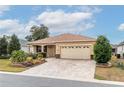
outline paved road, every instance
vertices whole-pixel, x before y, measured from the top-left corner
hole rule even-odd
[[[117,87],[117,85],[106,84],[96,83],[77,81],[67,80],[60,79],[44,78],[40,77],[24,76],[17,75],[5,74],[0,74],[0,87]]]

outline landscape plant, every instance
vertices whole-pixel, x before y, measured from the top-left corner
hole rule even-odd
[[[0,56],[3,57],[7,56],[7,49],[8,43],[6,39],[5,34],[0,40]]]
[[[11,55],[11,58],[10,59],[12,63],[17,63],[26,61],[26,58],[27,56],[25,52],[21,50],[15,50],[17,51],[13,51]]]
[[[37,58],[37,54],[35,53],[28,53],[28,55],[27,53],[28,57],[33,57],[31,58],[35,59]]]
[[[94,58],[97,63],[108,63],[108,62],[111,58],[112,52],[112,48],[110,44],[108,39],[104,36],[102,36],[102,35],[98,37],[95,45],[94,46]]]
[[[40,60],[44,59],[43,58],[43,54],[42,53],[38,53],[37,55],[37,59]]]
[[[49,37],[48,26],[47,28],[46,26],[42,24],[38,26],[36,25],[32,26],[30,30],[31,33],[32,34],[25,37],[27,40],[28,41],[33,41],[46,38],[47,37]]]
[[[17,50],[20,50],[21,49],[21,45],[18,38],[14,33],[11,37],[10,41],[8,45],[8,52],[10,55],[13,51]]]
[[[26,60],[26,62],[33,62],[33,58],[31,57],[27,57]]]

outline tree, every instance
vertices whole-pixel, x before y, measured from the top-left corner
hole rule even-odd
[[[28,41],[32,41],[32,35],[29,35],[24,38]]]
[[[31,33],[32,34],[25,37],[27,40],[28,41],[33,41],[46,38],[47,37],[49,37],[48,27],[44,26],[46,25],[41,24],[40,26],[35,26],[37,25],[32,26],[30,30]]]
[[[98,37],[96,43],[94,47],[94,58],[97,63],[106,63],[111,59],[112,51],[111,45],[109,43],[108,39],[105,37],[101,35],[101,36]]]
[[[0,40],[0,55],[7,55],[7,49],[8,43],[6,39],[5,34]]]
[[[17,50],[20,50],[21,49],[21,45],[18,38],[14,33],[11,37],[11,39],[8,45],[8,52],[10,55],[13,51]]]

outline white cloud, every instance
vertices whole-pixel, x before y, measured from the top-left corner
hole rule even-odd
[[[124,23],[123,23],[119,25],[118,30],[120,31],[124,31]]]
[[[0,15],[1,15],[5,12],[10,10],[10,6],[4,5],[0,5]]]
[[[97,6],[93,6],[89,5],[91,6],[80,6],[77,8],[81,11],[86,12],[98,13],[102,11],[102,9]]]
[[[30,34],[29,29],[30,31],[30,28],[34,25],[38,25],[42,24],[46,25],[49,29],[49,30],[52,35],[56,34],[65,33],[82,33],[82,31],[87,31],[89,29],[93,28],[95,26],[94,17],[94,12],[92,12],[97,10],[95,10],[90,8],[89,11],[87,8],[87,11],[76,11],[66,12],[63,10],[57,9],[55,12],[54,10],[46,11],[43,12],[38,15],[37,15],[29,20],[29,22],[25,23],[21,23],[20,20],[14,19],[8,19],[0,20],[0,34],[3,34],[10,35],[14,33],[18,35],[20,38],[24,38],[25,36]],[[7,12],[7,9],[6,10]]]
[[[48,26],[49,29],[51,33],[63,33],[67,32],[65,33],[69,32],[74,33],[87,30],[93,27],[94,27],[94,23],[92,21],[93,13],[89,12],[77,12],[67,13],[61,10],[56,10],[58,11],[47,11],[40,14],[37,19],[39,23],[44,24],[47,26]]]
[[[27,33],[24,29],[25,25],[20,23],[19,20],[13,19],[14,20],[10,19],[5,19],[7,20],[0,20],[0,34],[5,35],[10,35],[15,34],[19,36],[19,37],[23,37],[26,33],[27,35],[28,30]]]

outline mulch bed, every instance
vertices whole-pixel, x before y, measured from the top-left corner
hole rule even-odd
[[[12,63],[11,66],[16,67],[21,67],[25,68],[26,67],[32,67],[42,64],[46,62],[47,61],[44,60],[40,61],[35,62],[35,64],[34,64],[30,62],[24,62],[16,63]]]
[[[96,63],[96,65],[97,67],[108,68],[112,67],[112,65],[109,61],[108,63]]]

